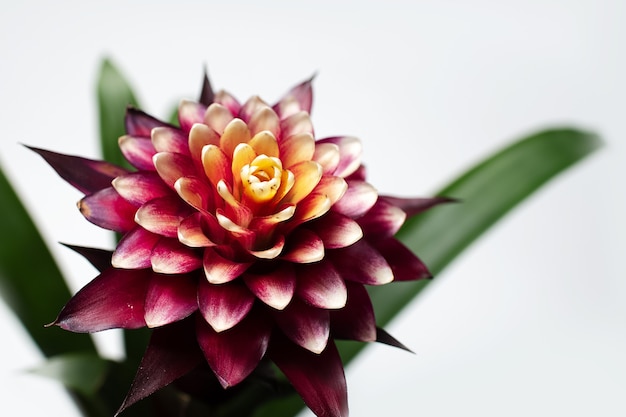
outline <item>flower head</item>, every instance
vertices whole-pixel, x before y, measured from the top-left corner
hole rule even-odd
[[[347,396],[343,367],[333,340],[381,341],[402,346],[376,326],[373,308],[364,286],[429,277],[425,265],[393,236],[407,217],[441,200],[404,199],[381,196],[366,180],[361,160],[361,144],[356,138],[340,136],[316,140],[310,116],[312,100],[311,79],[291,89],[279,102],[271,106],[256,96],[241,104],[228,92],[213,93],[207,81],[200,102],[183,101],[179,107],[179,127],[162,122],[137,109],[127,109],[126,134],[118,140],[122,153],[134,169],[129,170],[103,162],[36,149],[62,177],[87,195],[77,205],[89,222],[123,235],[108,263],[85,248],[77,249],[99,266],[101,273],[69,301],[53,324],[74,332],[93,332],[113,328],[153,327],[153,335],[135,380],[122,409],[206,363],[224,388],[235,386],[248,377],[264,358],[272,361],[282,370],[306,403],[319,416],[347,416]]]

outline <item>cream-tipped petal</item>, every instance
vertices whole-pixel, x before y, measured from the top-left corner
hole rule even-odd
[[[188,136],[178,129],[167,127],[157,127],[152,130],[151,135],[152,143],[157,152],[170,152],[183,154],[188,156],[190,155],[188,141]]]
[[[289,168],[292,166],[304,161],[309,161],[313,158],[315,151],[315,141],[313,137],[310,133],[305,132],[293,135],[281,141],[280,146],[281,159],[285,168]]]
[[[205,146],[202,151],[202,162],[205,174],[211,183],[215,186],[222,180],[232,183],[232,174],[229,159],[220,147],[211,144]]]
[[[348,188],[343,197],[336,202],[333,206],[333,210],[337,211],[345,215],[353,218],[357,218],[363,215],[374,206],[378,198],[377,190],[370,184],[364,181],[354,180],[348,180]]]
[[[251,138],[250,130],[249,129],[245,122],[238,118],[235,118],[226,126],[220,140],[220,147],[228,158],[232,158],[235,147],[241,143],[248,143]]]
[[[340,137],[335,137],[320,139],[317,143],[317,145],[331,143],[337,145],[339,149],[340,159],[339,163],[334,173],[336,175],[344,178],[352,174],[360,167],[361,163],[362,145],[360,139],[353,137],[342,136]]]
[[[305,265],[298,268],[298,284],[296,292],[299,297],[309,304],[316,307],[324,309],[341,309],[346,305],[347,299],[347,292],[346,285],[341,275],[335,268],[331,262],[320,262],[309,265]]]
[[[184,245],[176,239],[161,238],[154,247],[151,254],[151,266],[154,272],[162,274],[181,274],[190,272],[198,269],[202,267],[202,260],[200,255],[195,250]]]
[[[202,123],[198,123],[193,125],[189,134],[188,146],[193,160],[196,162],[200,162],[202,157],[202,151],[205,145],[211,145],[219,146],[220,136],[213,129]]]
[[[205,275],[208,282],[212,284],[223,284],[231,281],[239,277],[243,273],[245,272],[250,265],[250,263],[238,262],[224,257],[218,253],[216,249],[210,248],[205,250],[203,262]]]
[[[315,150],[314,154],[312,159],[317,162],[322,166],[324,175],[331,175],[336,171],[340,161],[340,157],[339,148],[336,144],[330,143],[316,143]]]
[[[269,131],[276,137],[280,137],[280,121],[277,114],[269,107],[262,107],[252,115],[248,123],[252,136],[262,131]]]
[[[147,230],[160,235],[170,237],[177,237],[178,226],[181,220],[189,215],[191,210],[178,198],[166,197],[162,197],[150,201],[139,208],[135,214],[135,222]]]
[[[200,311],[205,319],[217,333],[230,329],[239,323],[249,312],[254,302],[254,296],[245,285],[234,283],[219,285],[213,285],[206,281],[202,280],[199,284],[198,289],[198,304]]]
[[[269,157],[279,157],[280,155],[278,143],[275,136],[271,132],[267,131],[262,131],[255,134],[250,141],[249,145],[253,148],[257,155],[261,155],[263,154]]]
[[[280,310],[284,309],[292,299],[296,285],[296,276],[292,265],[288,263],[283,263],[279,268],[267,273],[261,274],[245,273],[242,277],[247,286],[254,294],[258,298],[266,304],[275,309]]]
[[[205,233],[202,226],[203,215],[200,213],[193,213],[193,214],[181,221],[178,228],[178,240],[186,246],[198,248],[216,246],[216,242],[213,242]]]
[[[240,111],[239,115],[245,122],[249,122],[253,115],[257,112],[267,107],[269,107],[267,103],[263,101],[260,97],[256,96],[252,96],[245,102]]]
[[[115,178],[112,182],[113,188],[126,200],[133,204],[141,205],[152,199],[166,196],[171,194],[171,190],[154,171],[138,171]]]
[[[282,200],[285,203],[290,203],[297,204],[304,198],[311,193],[318,184],[322,176],[322,169],[320,165],[313,161],[304,161],[292,166],[289,170],[294,174],[294,183],[291,189]]]
[[[114,268],[129,269],[135,269],[150,268],[151,265],[150,258],[153,248],[162,236],[150,232],[140,227],[136,227],[122,238],[112,256],[111,263]]]
[[[301,264],[308,264],[321,261],[324,257],[324,245],[320,237],[315,233],[306,229],[297,229],[289,235],[289,242],[281,258],[288,261]]]
[[[232,121],[234,117],[232,113],[225,107],[217,103],[212,103],[208,108],[204,116],[204,123],[211,128],[220,135],[223,134],[224,130],[228,124]]]
[[[221,105],[225,107],[234,115],[238,114],[241,108],[241,104],[237,100],[236,98],[229,93],[223,90],[221,90],[216,93],[214,98],[214,102]]]
[[[202,104],[187,100],[182,100],[178,108],[178,117],[181,129],[187,133],[195,123],[202,123],[206,109],[206,107]]]
[[[304,133],[314,134],[313,127],[310,116],[307,112],[302,111],[292,115],[281,121],[282,136],[286,138],[297,134]]]
[[[196,176],[196,170],[189,157],[176,153],[162,152],[154,155],[153,160],[154,165],[159,175],[168,186],[174,189],[174,183],[181,177]]]
[[[155,155],[156,151],[149,138],[137,137],[127,135],[119,138],[118,140],[118,144],[125,159],[138,169],[143,170],[153,170],[155,169],[152,157]]]

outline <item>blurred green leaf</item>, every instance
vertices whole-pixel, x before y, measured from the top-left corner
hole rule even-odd
[[[129,166],[123,157],[118,145],[118,138],[125,134],[125,124],[124,124],[126,108],[130,105],[138,108],[138,103],[132,90],[129,84],[117,68],[112,63],[109,59],[105,59],[102,63],[97,85],[97,92],[99,111],[101,146],[103,156],[106,161],[122,166]]]
[[[438,207],[408,220],[396,236],[424,260],[433,274],[437,275],[464,249],[514,207],[555,176],[597,149],[602,144],[596,134],[570,129],[560,129],[541,132],[514,143],[480,163],[439,192],[437,195],[458,198],[461,202]],[[369,288],[379,326],[384,326],[413,299],[426,285],[428,281],[400,282],[378,287]],[[256,410],[254,417],[294,416],[302,409],[302,401],[294,395],[265,405]],[[339,345],[343,360],[347,363],[366,345],[361,343],[346,342]]]
[[[109,362],[101,358],[95,353],[70,353],[49,358],[46,362],[39,366],[30,370],[31,373],[51,378],[61,382],[67,387],[85,395],[92,395],[99,390],[105,379],[109,366]]]
[[[76,334],[63,331],[56,327],[45,329],[44,325],[53,321],[63,306],[69,299],[71,294],[52,256],[26,210],[0,168],[0,171],[0,249],[0,294],[16,315],[41,351],[46,357],[76,351],[96,351],[90,335],[84,334]]]

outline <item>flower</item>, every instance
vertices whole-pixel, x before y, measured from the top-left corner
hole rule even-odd
[[[241,104],[227,92],[214,93],[206,76],[200,102],[182,101],[178,111],[180,127],[165,123],[133,107],[126,111],[126,135],[119,139],[120,150],[134,169],[130,170],[109,163],[34,148],[63,178],[86,195],[77,205],[86,219],[100,227],[120,233],[122,237],[113,253],[74,247],[100,269],[100,274],[70,299],[52,324],[73,332],[94,332],[112,328],[154,328],[152,337],[134,381],[120,411],[206,363],[225,389],[243,382],[263,360],[269,359],[279,367],[312,411],[319,416],[346,416],[348,412],[344,369],[333,339],[379,341],[403,347],[375,324],[374,310],[364,285],[380,285],[395,281],[422,279],[430,275],[424,264],[394,236],[406,218],[445,199],[408,199],[380,196],[368,182],[360,159],[362,146],[356,138],[340,136],[316,140],[310,116],[312,101],[311,79],[294,87],[273,107],[256,96]]]

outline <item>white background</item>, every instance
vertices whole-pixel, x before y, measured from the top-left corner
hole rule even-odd
[[[626,416],[626,278],[623,260],[626,247],[625,149],[626,3],[620,0],[534,1],[456,1],[316,2],[190,1],[112,1],[93,3],[74,1],[3,1],[0,10],[0,162],[31,211],[75,291],[96,274],[88,264],[55,242],[110,247],[109,237],[82,219],[74,205],[80,194],[60,180],[44,162],[18,142],[90,157],[98,157],[95,82],[100,58],[110,55],[131,81],[147,111],[163,118],[180,97],[196,98],[205,63],[216,88],[226,88],[242,100],[255,93],[273,102],[291,86],[317,71],[313,117],[318,137],[348,133],[362,138],[371,182],[384,193],[427,196],[476,161],[514,139],[546,126],[573,125],[598,131],[607,143],[601,151],[549,184],[500,223],[432,283],[426,292],[387,328],[418,353],[413,355],[384,346],[372,346],[347,371],[352,416]],[[2,415],[70,417],[79,416],[56,383],[22,372],[42,360],[5,305],[0,306],[0,392]],[[120,355],[114,331],[99,338],[106,355]]]

